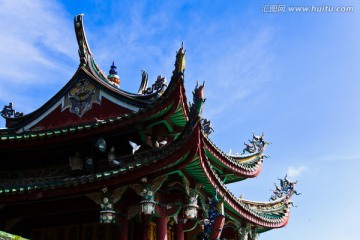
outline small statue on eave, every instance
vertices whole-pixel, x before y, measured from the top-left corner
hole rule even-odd
[[[255,153],[256,152],[256,148],[255,143],[250,141],[250,144],[248,144],[244,142],[245,148],[243,150],[242,154],[246,154],[244,153],[247,152],[251,154],[251,153]]]
[[[214,133],[214,129],[212,128],[210,120],[206,119],[202,119],[201,121],[202,127],[203,132],[207,135],[210,135],[213,131]]]
[[[153,85],[152,83],[152,86],[147,88],[142,91],[143,94],[151,94],[155,92],[159,92],[161,95],[164,91],[164,88],[167,87],[166,80],[166,78],[161,75],[160,74],[157,78],[157,79]]]
[[[284,179],[278,179],[280,182],[280,187],[275,183],[274,182],[275,188],[275,190],[273,190],[274,195],[271,196],[270,199],[272,201],[285,197],[286,199],[290,198],[293,194],[298,195],[302,194],[300,193],[298,193],[295,189],[295,185],[296,185],[298,181],[292,182],[291,181],[287,179],[287,175],[285,175]]]
[[[245,147],[244,151],[243,149],[243,155],[245,152],[252,153],[258,152],[262,152],[264,151],[267,144],[271,144],[270,143],[265,141],[264,138],[264,131],[261,136],[255,135],[253,132],[253,136],[252,140],[248,140],[250,144],[248,144],[244,143]]]
[[[21,112],[17,112],[15,111],[17,110],[13,109],[13,105],[10,101],[9,105],[5,105],[2,111],[1,110],[1,115],[5,118],[15,118],[23,116],[23,113]]]
[[[265,146],[266,142],[264,140],[264,133],[263,131],[261,136],[258,136],[253,133],[253,138],[251,142],[255,143],[255,144],[259,149],[257,150],[261,151],[261,149]]]
[[[302,193],[298,193],[293,189],[295,188],[295,184],[299,183],[297,182],[299,181],[291,182],[291,181],[287,179],[287,173],[284,178],[285,179],[279,179],[278,177],[278,179],[280,182],[281,191],[285,193],[289,193],[289,192],[293,193],[297,195],[299,195]]]
[[[157,78],[156,82],[154,83],[153,87],[155,91],[159,91],[163,89],[166,85],[167,87],[166,82],[166,78],[161,75],[160,74]]]

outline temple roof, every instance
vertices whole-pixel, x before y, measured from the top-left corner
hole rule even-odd
[[[204,84],[196,86],[193,92],[193,102],[188,105],[184,87],[185,51],[182,45],[177,53],[174,70],[169,85],[160,75],[151,88],[147,87],[148,76],[144,71],[138,93],[130,93],[123,90],[107,78],[97,65],[91,52],[84,31],[82,15],[77,15],[74,21],[76,35],[79,46],[80,65],[72,78],[61,90],[40,108],[29,114],[15,116],[11,111],[12,105],[7,106],[1,114],[7,119],[8,129],[0,130],[0,149],[2,170],[0,170],[0,202],[7,204],[30,200],[46,199],[73,194],[86,194],[96,191],[104,186],[126,186],[135,182],[144,177],[155,177],[173,174],[180,174],[190,182],[202,185],[203,195],[213,195],[216,191],[224,203],[227,217],[239,221],[249,221],[261,232],[287,225],[291,203],[290,198],[294,190],[292,184],[280,197],[268,202],[256,202],[235,197],[227,188],[225,184],[239,181],[257,176],[261,170],[267,143],[264,139],[264,135],[254,136],[241,155],[226,154],[210,140],[211,129],[209,121],[201,116],[204,103]],[[110,166],[108,160],[97,162],[93,172],[79,171],[75,173],[69,167],[68,152],[61,153],[62,149],[69,148],[71,140],[72,150],[88,152],[93,148],[92,141],[101,137],[108,138],[109,142],[116,143],[120,152],[114,158],[119,164]],[[127,150],[129,139],[135,139],[143,146],[135,153]],[[37,153],[44,149],[59,149],[59,157],[54,159],[51,150],[44,150],[44,153]],[[23,157],[36,153],[31,162],[24,161]],[[118,75],[113,67],[110,75]],[[163,146],[158,145],[160,141],[164,142]]]
[[[202,185],[205,192],[210,195],[217,189],[219,196],[224,200],[225,208],[229,210],[228,215],[231,218],[244,218],[250,221],[264,231],[276,227],[280,227],[286,224],[289,214],[289,199],[285,198],[270,202],[255,202],[237,198],[229,191],[213,166],[212,161],[206,156],[206,149],[201,139],[206,139],[201,129],[201,125],[198,121],[195,126],[188,124],[181,136],[171,143],[161,148],[156,148],[150,151],[143,152],[133,155],[121,156],[122,160],[127,163],[118,168],[114,168],[104,167],[95,173],[91,174],[84,174],[77,176],[72,176],[70,172],[66,170],[66,165],[48,170],[47,177],[44,173],[44,169],[38,169],[39,173],[39,177],[33,177],[26,180],[23,179],[19,180],[18,176],[14,176],[15,172],[9,172],[8,175],[13,175],[13,179],[7,176],[2,175],[3,180],[1,180],[3,188],[0,191],[0,198],[3,203],[17,199],[36,199],[39,197],[38,193],[42,191],[41,198],[46,198],[51,197],[68,192],[84,193],[93,191],[104,185],[110,186],[115,185],[121,185],[132,182],[135,179],[154,174],[163,174],[181,171],[196,182]],[[246,160],[241,167],[236,171],[251,169],[251,167],[246,167]],[[125,178],[120,176],[128,176]],[[85,188],[81,186],[88,186]]]
[[[56,94],[42,106],[33,112],[28,114],[15,114],[11,104],[3,109],[2,115],[6,120],[8,130],[0,130],[0,134],[9,132],[18,133],[34,130],[45,130],[74,125],[92,122],[97,118],[106,118],[123,115],[149,107],[155,103],[165,90],[166,86],[166,79],[158,79],[151,88],[147,89],[148,75],[143,71],[138,93],[130,93],[121,89],[105,76],[96,63],[88,45],[83,25],[82,15],[77,15],[74,20],[75,30],[79,48],[80,65],[75,73],[68,83]],[[59,123],[53,124],[56,119]],[[112,69],[116,68],[113,64]],[[102,109],[99,111],[100,105]]]

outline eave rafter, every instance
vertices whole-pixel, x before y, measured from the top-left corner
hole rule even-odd
[[[148,118],[143,119],[142,122],[146,124],[146,128],[149,129],[157,125],[162,124],[167,128],[170,133],[172,133],[177,130],[178,131],[183,129],[181,128],[179,129],[177,125],[173,121],[174,115],[179,115],[179,111],[181,113],[180,114],[184,115],[185,110],[181,108],[181,103],[180,98],[176,98],[173,102],[169,104],[170,105],[163,109],[159,112],[153,115]],[[186,118],[182,117],[181,121],[185,122],[186,124]]]

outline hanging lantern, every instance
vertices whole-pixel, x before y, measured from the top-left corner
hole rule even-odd
[[[186,220],[187,219],[192,219],[197,218],[198,210],[199,209],[198,202],[198,195],[199,193],[198,188],[194,188],[196,189],[190,189],[190,193],[187,199],[187,203],[184,207],[184,212]]]
[[[154,187],[150,184],[145,184],[145,185],[140,195],[142,197],[142,201],[140,203],[142,207],[142,213],[144,213],[146,215],[150,215],[155,213],[155,206],[156,202],[154,200],[154,192],[152,191],[152,187]],[[143,182],[146,182],[146,178],[144,179],[145,181]]]
[[[185,210],[184,209],[185,217],[188,219],[193,219],[197,218],[198,208],[199,208],[198,205],[194,204],[188,204],[184,206]]]
[[[151,200],[144,200],[140,202],[142,206],[142,213],[144,213],[146,215],[150,215],[155,213],[155,201]]]
[[[114,223],[115,221],[115,211],[111,210],[103,210],[101,211],[100,212],[100,223]]]

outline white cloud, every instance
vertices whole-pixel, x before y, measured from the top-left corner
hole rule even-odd
[[[322,157],[317,158],[321,161],[329,162],[333,162],[342,161],[340,162],[347,161],[359,161],[360,159],[360,154],[355,151],[354,153],[341,153],[335,154],[337,153],[327,155]]]
[[[261,111],[263,102],[267,97],[267,88],[269,80],[273,80],[276,76],[276,72],[273,61],[273,56],[269,47],[274,36],[271,27],[265,26],[255,29],[251,35],[245,30],[236,30],[239,32],[235,36],[241,36],[245,39],[239,39],[232,37],[222,36],[229,39],[213,39],[212,41],[220,41],[217,43],[203,43],[196,47],[202,49],[204,59],[198,58],[195,63],[193,76],[200,78],[199,81],[206,80],[205,93],[207,100],[204,107],[204,117],[211,119],[217,130],[215,134],[222,134],[227,133],[235,128],[239,128],[241,122],[250,117],[249,114],[254,114],[254,109],[258,109]],[[217,45],[216,49],[211,47],[212,44]],[[228,124],[220,124],[225,120]]]
[[[36,0],[19,2],[10,0],[0,1],[0,14],[1,18],[0,23],[1,34],[0,39],[0,83],[2,87],[0,89],[0,106],[13,102],[17,110],[26,113],[33,111],[56,93],[70,78],[76,70],[78,61],[76,40],[73,28],[72,16],[69,16],[63,7],[55,1],[50,1]]]
[[[287,176],[292,179],[296,178],[297,177],[301,176],[302,172],[306,170],[307,168],[305,166],[301,166],[297,167],[289,166],[287,170]]]
[[[268,46],[273,36],[271,28],[262,25],[250,34],[244,29],[246,24],[235,18],[224,17],[215,21],[204,21],[205,13],[200,14],[196,10],[192,15],[197,24],[179,23],[176,11],[166,11],[166,9],[182,9],[182,4],[169,3],[160,5],[154,9],[147,9],[145,5],[136,4],[122,7],[129,10],[127,16],[114,13],[117,17],[112,16],[107,26],[96,27],[96,31],[87,31],[88,40],[93,53],[101,68],[106,72],[114,59],[122,79],[122,86],[130,92],[128,84],[137,82],[131,79],[137,79],[140,83],[140,69],[145,68],[149,73],[150,84],[160,74],[170,78],[175,58],[175,52],[180,46],[181,41],[185,41],[185,47],[188,51],[187,57],[188,61],[186,76],[187,94],[190,95],[196,81],[206,81],[206,95],[208,99],[204,112],[207,117],[216,120],[226,112],[234,113],[234,119],[238,122],[240,107],[243,112],[248,106],[239,106],[239,102],[256,92],[261,93],[262,83],[274,75],[271,66],[271,55],[268,51]],[[72,23],[72,18],[60,5],[53,1],[34,0],[20,4],[11,0],[5,0],[0,3],[0,27],[4,33],[0,39],[0,57],[1,68],[0,77],[1,84],[8,85],[8,89],[0,89],[0,100],[6,103],[24,98],[11,91],[19,85],[54,84],[59,78],[63,79],[57,90],[70,78],[77,65],[77,48]],[[85,30],[91,29],[91,24],[85,20]],[[27,111],[29,107],[25,110],[20,102],[19,110]],[[235,35],[226,34],[235,31]],[[225,25],[228,31],[223,31]],[[229,93],[224,98],[224,92]],[[258,93],[256,99],[261,99]],[[11,99],[7,98],[11,92]],[[116,37],[103,37],[112,35]],[[27,91],[22,89],[23,94]],[[138,69],[137,73],[134,68]]]
[[[18,84],[44,83],[49,80],[43,75],[48,71],[59,71],[64,70],[54,60],[55,56],[64,58],[68,61],[71,59],[76,60],[76,43],[72,27],[72,18],[65,16],[66,12],[55,1],[43,1],[39,0],[29,1],[25,1],[20,4],[18,2],[10,0],[5,0],[0,2],[0,14],[1,18],[0,25],[1,32],[0,45],[0,62],[1,68],[0,77],[2,84],[12,85]]]

